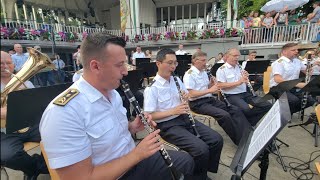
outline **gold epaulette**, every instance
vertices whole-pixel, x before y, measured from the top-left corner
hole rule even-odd
[[[65,106],[69,101],[77,95],[79,94],[79,91],[76,89],[70,89],[67,91],[62,95],[56,99],[53,103],[54,104],[61,106]]]
[[[193,72],[192,69],[189,69],[187,73],[190,74]]]
[[[156,81],[154,78],[153,80],[149,85],[148,83],[148,87],[151,87]]]
[[[225,65],[223,65],[219,68],[221,69],[225,68]]]
[[[284,59],[279,59],[278,61],[280,64],[283,60]]]
[[[77,74],[83,73],[83,69],[81,69],[75,72]]]

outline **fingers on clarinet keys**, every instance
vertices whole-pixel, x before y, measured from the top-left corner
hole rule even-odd
[[[147,158],[152,155],[156,152],[160,150],[163,146],[161,141],[159,140],[160,138],[159,134],[160,130],[158,128],[157,130],[153,132],[148,135],[137,145],[136,150],[139,156],[143,159]]]

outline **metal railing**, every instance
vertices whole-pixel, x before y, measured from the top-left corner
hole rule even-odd
[[[293,25],[283,26],[274,26],[270,28],[259,28],[245,29],[242,38],[242,45],[244,46],[257,45],[257,44],[264,45],[269,44],[267,45],[282,44],[290,42],[302,42],[309,43],[307,42],[315,41],[318,33],[320,33],[320,25],[318,24],[312,23],[308,23],[306,24]]]

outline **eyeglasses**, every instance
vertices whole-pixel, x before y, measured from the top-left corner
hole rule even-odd
[[[168,64],[170,66],[174,65],[175,66],[177,67],[178,66],[178,62],[176,61],[171,61],[167,62],[162,62]]]

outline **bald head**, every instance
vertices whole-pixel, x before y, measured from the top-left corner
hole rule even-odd
[[[10,55],[7,53],[3,51],[1,51],[1,57],[0,55],[1,65],[1,77],[7,77],[12,75],[10,74],[13,73],[14,69],[14,65]],[[8,69],[11,73],[9,73],[7,71]]]
[[[14,49],[16,53],[21,54],[23,53],[23,49],[21,45],[19,44],[14,44]]]

